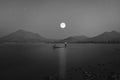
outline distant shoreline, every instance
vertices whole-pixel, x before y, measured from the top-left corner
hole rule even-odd
[[[64,42],[3,42],[5,43],[0,43],[1,44],[64,44]],[[68,44],[120,44],[120,42],[68,42]]]

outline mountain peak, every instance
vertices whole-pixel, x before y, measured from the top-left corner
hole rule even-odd
[[[72,38],[77,39],[86,39],[87,37],[83,35],[79,36],[71,36],[65,39],[74,39]]]
[[[112,31],[108,31],[103,33],[120,33],[114,30]]]
[[[109,41],[120,37],[120,33],[116,31],[112,31],[108,32],[105,32],[97,36],[91,38],[91,40],[96,41]]]
[[[120,33],[116,31],[111,31],[109,32],[105,32],[101,35],[112,35],[110,36],[116,35],[120,35]]]
[[[20,29],[15,32],[29,32],[24,30],[22,30],[24,29]]]
[[[49,40],[36,33],[31,32],[23,30],[24,29],[20,29],[6,36],[2,37],[2,41],[7,42],[12,42],[10,41],[15,42],[36,42],[40,41],[44,42],[42,41],[47,41]]]
[[[115,33],[120,34],[119,32],[115,31],[111,31],[111,33]]]
[[[79,36],[71,36],[66,38],[60,41],[65,42],[67,41],[68,42],[75,42],[82,41],[88,38],[89,37],[87,37],[83,35]]]

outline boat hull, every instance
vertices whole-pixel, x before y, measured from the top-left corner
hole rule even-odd
[[[67,47],[63,44],[56,44],[58,45],[53,45],[53,48],[65,48]]]

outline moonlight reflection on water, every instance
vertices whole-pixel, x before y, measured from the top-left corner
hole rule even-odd
[[[60,64],[59,65],[59,70],[60,78],[65,79],[66,71],[66,57],[67,53],[66,55],[66,49],[64,48],[60,48],[58,49],[59,55],[60,60],[59,58],[60,63],[59,61]]]

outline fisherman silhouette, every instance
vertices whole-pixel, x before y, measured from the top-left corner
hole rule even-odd
[[[65,44],[65,49],[67,46],[67,42],[63,43]]]

